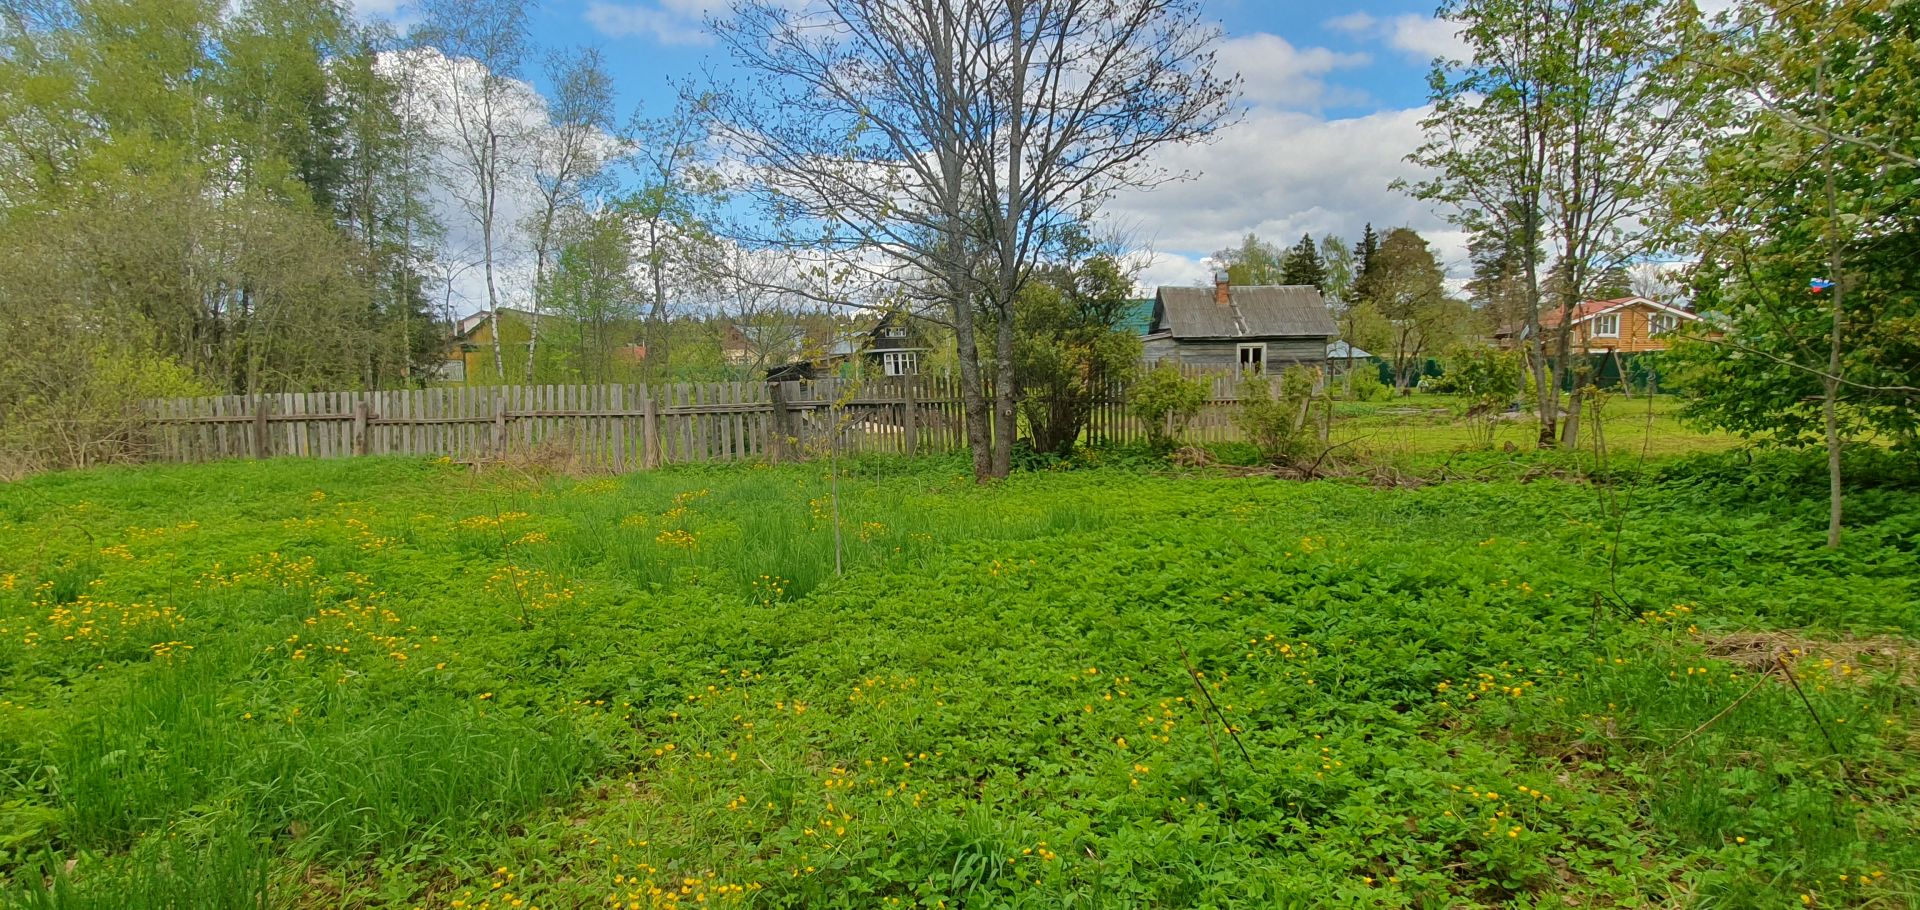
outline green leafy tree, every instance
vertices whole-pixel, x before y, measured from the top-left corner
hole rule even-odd
[[[1529,286],[1528,270],[1530,265],[1536,269],[1541,258],[1537,242],[1531,249],[1524,246],[1525,238],[1520,235],[1497,230],[1487,230],[1470,235],[1468,248],[1473,277],[1466,283],[1466,290],[1490,329],[1514,331],[1527,326],[1535,311],[1534,289]]]
[[[1257,286],[1283,284],[1287,253],[1250,232],[1244,237],[1240,247],[1218,250],[1213,257],[1214,261],[1225,269],[1231,282],[1240,286]]]
[[[1243,380],[1238,389],[1239,406],[1233,417],[1236,425],[1259,450],[1263,458],[1271,462],[1285,462],[1300,457],[1312,439],[1307,424],[1314,397],[1316,381],[1315,371],[1297,365],[1284,371],[1276,382],[1268,376],[1250,376]]]
[[[1111,256],[1097,255],[1073,267],[1048,270],[1024,291],[1016,315],[1015,375],[1020,385],[1021,409],[1036,451],[1066,454],[1077,443],[1100,396],[1114,384],[1129,381],[1141,357],[1141,341],[1123,322],[1131,306],[1132,277]]]
[[[544,295],[553,311],[561,317],[566,330],[555,334],[551,344],[565,352],[580,378],[593,383],[612,382],[617,366],[617,356],[639,318],[645,297],[636,277],[637,269],[631,236],[620,212],[613,210],[579,214],[580,223],[561,250]]]
[[[1484,446],[1491,443],[1499,418],[1526,390],[1525,368],[1519,352],[1476,346],[1456,348],[1447,358],[1446,377],[1452,391],[1464,398],[1464,412],[1476,442]]]
[[[1366,305],[1373,312],[1356,314],[1356,321],[1368,324],[1370,315],[1377,314],[1378,321],[1369,327],[1370,340],[1391,354],[1397,390],[1407,395],[1425,358],[1451,344],[1465,330],[1470,313],[1465,304],[1446,295],[1442,271],[1426,240],[1409,228],[1395,228],[1386,235],[1375,255]]]
[[[1326,302],[1337,313],[1352,295],[1356,269],[1356,261],[1352,251],[1342,237],[1329,234],[1321,239],[1319,247],[1324,276],[1320,289]]]
[[[1530,358],[1539,395],[1539,445],[1571,444],[1578,425],[1576,410],[1561,435],[1559,383],[1571,363],[1571,313],[1602,271],[1659,247],[1664,237],[1647,226],[1657,220],[1661,191],[1704,145],[1697,81],[1675,60],[1686,24],[1698,15],[1693,4],[1676,0],[1447,0],[1438,13],[1466,44],[1464,59],[1438,59],[1430,77],[1432,112],[1424,122],[1428,140],[1408,158],[1434,175],[1403,186],[1420,198],[1444,205],[1450,218],[1491,248],[1513,255],[1527,322]],[[1534,250],[1561,264],[1565,276],[1547,302]],[[1544,342],[1539,319],[1542,306],[1553,306],[1561,316],[1550,347]]]
[[[1849,439],[1871,433],[1898,447],[1915,448],[1920,414],[1920,280],[1912,266],[1920,251],[1920,162],[1911,139],[1920,133],[1920,9],[1887,0],[1846,0],[1809,4],[1763,0],[1728,12],[1726,21],[1693,36],[1700,68],[1723,101],[1714,113],[1728,124],[1698,172],[1673,190],[1674,210],[1690,230],[1700,262],[1693,279],[1696,305],[1725,326],[1724,338],[1701,337],[1674,350],[1692,396],[1686,411],[1696,421],[1785,445],[1825,447],[1828,458],[1830,547],[1840,543],[1843,514],[1842,452]]]

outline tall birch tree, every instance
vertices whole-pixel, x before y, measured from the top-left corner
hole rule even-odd
[[[445,57],[448,64],[437,77],[422,80],[433,109],[454,139],[448,157],[447,187],[456,194],[481,237],[480,257],[489,316],[494,322],[492,354],[496,376],[507,376],[501,348],[499,275],[502,252],[502,198],[523,154],[527,133],[523,87],[517,80],[528,49],[526,0],[423,0],[418,10],[422,20],[413,37]]]

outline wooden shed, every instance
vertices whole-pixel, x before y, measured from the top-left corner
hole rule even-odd
[[[1159,287],[1148,332],[1143,338],[1145,359],[1150,363],[1169,361],[1185,366],[1258,372],[1277,371],[1296,364],[1318,367],[1326,365],[1328,345],[1337,335],[1337,326],[1315,286],[1234,286],[1221,274],[1212,288]]]

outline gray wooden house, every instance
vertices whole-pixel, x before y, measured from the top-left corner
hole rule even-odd
[[[1213,288],[1160,287],[1157,292],[1147,333],[1143,337],[1144,358],[1150,363],[1169,361],[1186,366],[1260,372],[1277,371],[1296,364],[1318,367],[1326,365],[1328,344],[1337,337],[1337,326],[1315,286],[1232,286],[1224,275],[1218,275]]]

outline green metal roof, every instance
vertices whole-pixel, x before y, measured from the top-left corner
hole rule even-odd
[[[1120,317],[1115,327],[1131,331],[1137,335],[1147,335],[1150,331],[1156,299],[1149,298],[1132,300]]]

